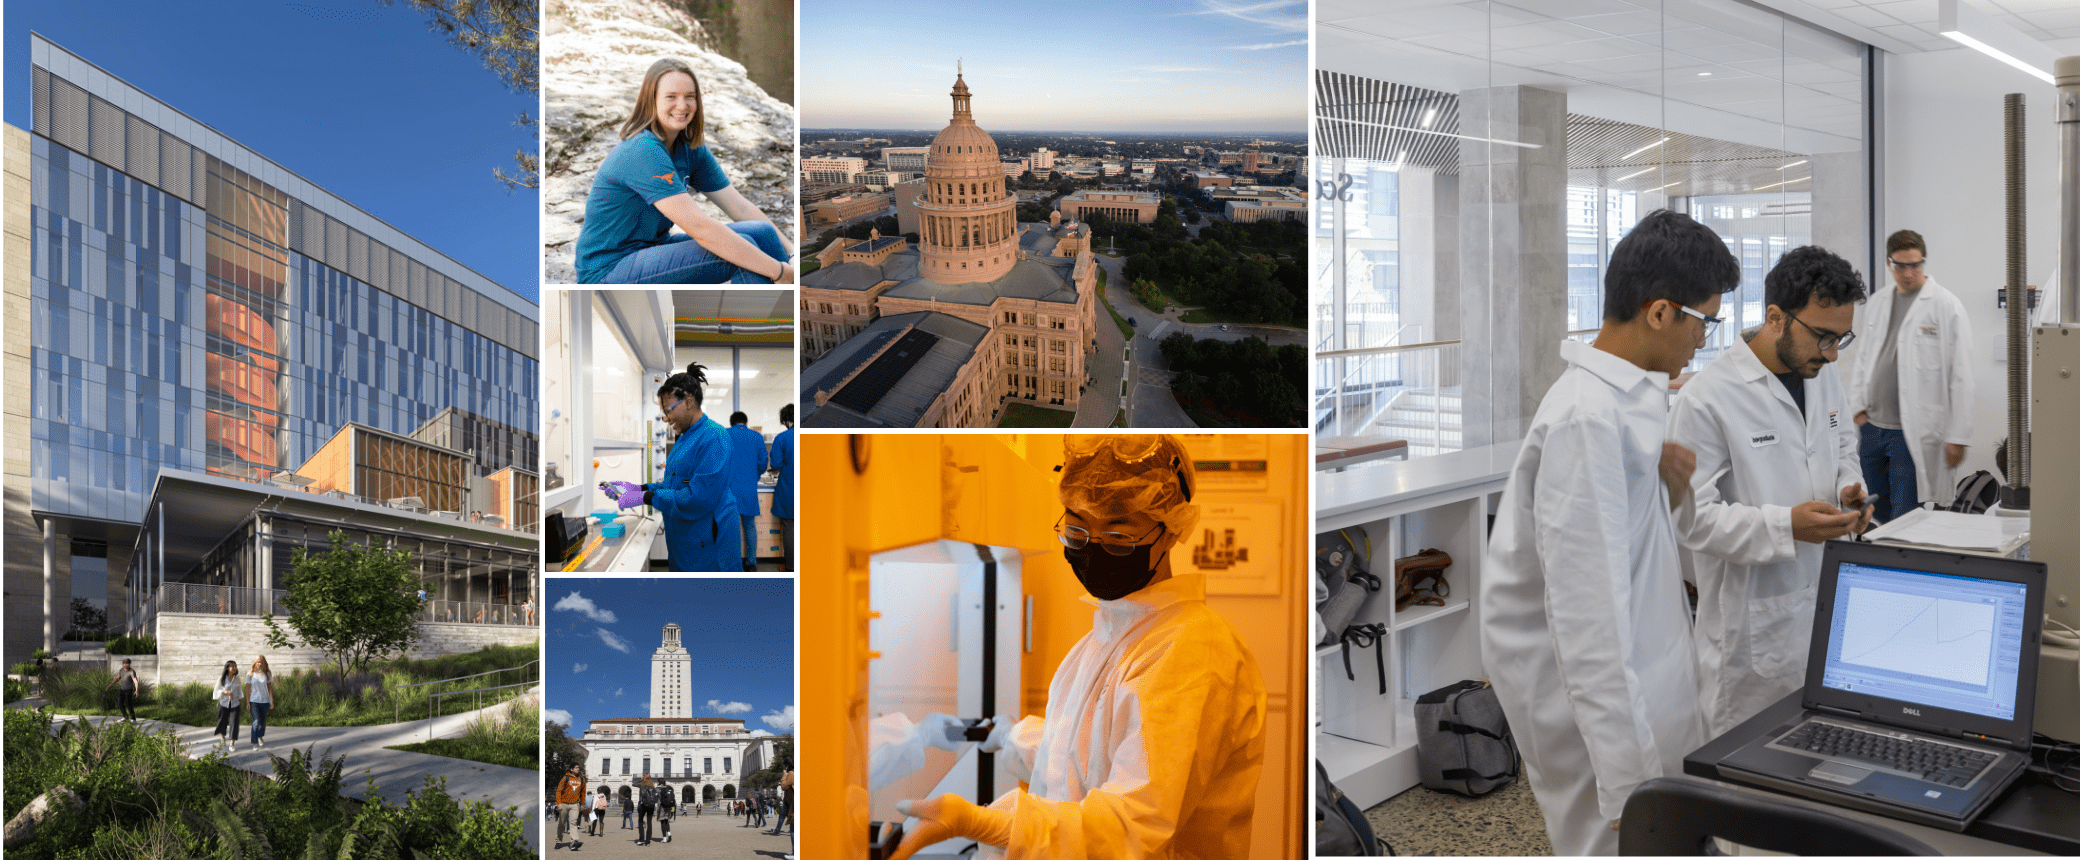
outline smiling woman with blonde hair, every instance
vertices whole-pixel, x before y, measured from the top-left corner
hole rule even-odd
[[[792,245],[766,217],[734,188],[704,143],[705,110],[701,88],[691,68],[682,60],[666,58],[655,61],[646,73],[631,114],[619,130],[622,140],[601,164],[587,198],[584,225],[578,239],[576,265],[580,284],[694,283],[792,283]],[[733,221],[725,225],[703,213],[692,198],[695,191],[704,195]],[[684,235],[669,232],[676,224]]]

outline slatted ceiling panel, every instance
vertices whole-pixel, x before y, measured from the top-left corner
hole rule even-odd
[[[123,171],[150,185],[160,186],[159,142],[160,134],[158,129],[133,115],[126,115],[126,155],[123,165]]]
[[[1316,73],[1316,156],[1393,161],[1405,150],[1407,163],[1436,169],[1439,173],[1456,174],[1459,139],[1450,135],[1458,133],[1458,100],[1455,94],[1321,70]],[[1423,117],[1433,108],[1438,112],[1426,131],[1421,130]],[[1336,119],[1352,120],[1373,125],[1361,125]],[[1379,125],[1402,127],[1387,130]]]
[[[90,115],[89,156],[108,165],[122,165],[124,158],[124,113],[112,104],[98,97],[90,95]]]
[[[1618,190],[1642,192],[1660,189],[1669,195],[1694,196],[1767,192],[1788,188],[1782,182],[1810,177],[1811,163],[1804,154],[1678,133],[1668,133],[1650,127],[1570,114],[1568,121],[1568,156],[1571,184],[1600,185]],[[1665,137],[1669,141],[1631,158],[1624,157]],[[1793,181],[1787,190],[1808,192],[1811,186]],[[1803,159],[1809,163],[1779,170]],[[1673,182],[1683,183],[1672,188],[1662,188]]]
[[[50,75],[44,67],[36,66],[32,68],[32,130],[36,133],[48,137],[52,136],[51,126],[50,93]]]

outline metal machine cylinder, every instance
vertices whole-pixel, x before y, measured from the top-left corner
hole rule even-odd
[[[2009,486],[2002,489],[2001,506],[2008,511],[2030,509],[2030,461],[2028,399],[2028,365],[2030,341],[2027,323],[2028,302],[2025,293],[2026,224],[2024,190],[2026,185],[2025,100],[2019,92],[2004,96],[2004,118],[2006,263],[2004,283],[2007,297],[2006,332],[2009,462]]]
[[[2057,59],[2054,68],[2058,87],[2057,104],[2061,198],[2059,229],[2059,255],[2056,287],[2060,294],[2058,318],[2049,322],[2080,323],[2080,56]]]

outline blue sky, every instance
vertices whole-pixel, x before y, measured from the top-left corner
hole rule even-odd
[[[566,715],[580,732],[590,719],[649,717],[650,657],[661,642],[663,625],[676,622],[682,629],[682,641],[693,657],[688,687],[696,704],[692,716],[743,719],[754,732],[791,733],[794,713],[794,599],[792,578],[615,578],[583,579],[558,577],[547,579],[545,659],[546,699],[545,718],[564,723]]]
[[[801,128],[855,127],[928,130],[946,125],[957,59],[964,62],[977,124],[991,130],[1182,132],[1303,132],[1307,104],[1307,3],[1303,0],[1193,0],[1121,3],[1086,0],[1034,3],[801,1]]]
[[[512,123],[521,112],[536,112],[536,97],[512,93],[476,60],[429,31],[423,17],[403,3],[386,7],[369,0],[305,0],[301,2],[231,2],[227,0],[5,0],[5,122],[30,129],[29,34],[32,30],[533,301],[538,296],[538,195],[526,189],[510,194],[491,175],[492,166],[510,167],[515,148],[535,149],[532,136]]]

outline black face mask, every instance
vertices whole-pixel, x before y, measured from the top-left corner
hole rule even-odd
[[[1116,600],[1145,588],[1153,577],[1158,559],[1151,559],[1153,544],[1138,545],[1128,555],[1114,555],[1096,543],[1088,543],[1083,549],[1064,548],[1064,557],[1087,592],[1099,600]]]

